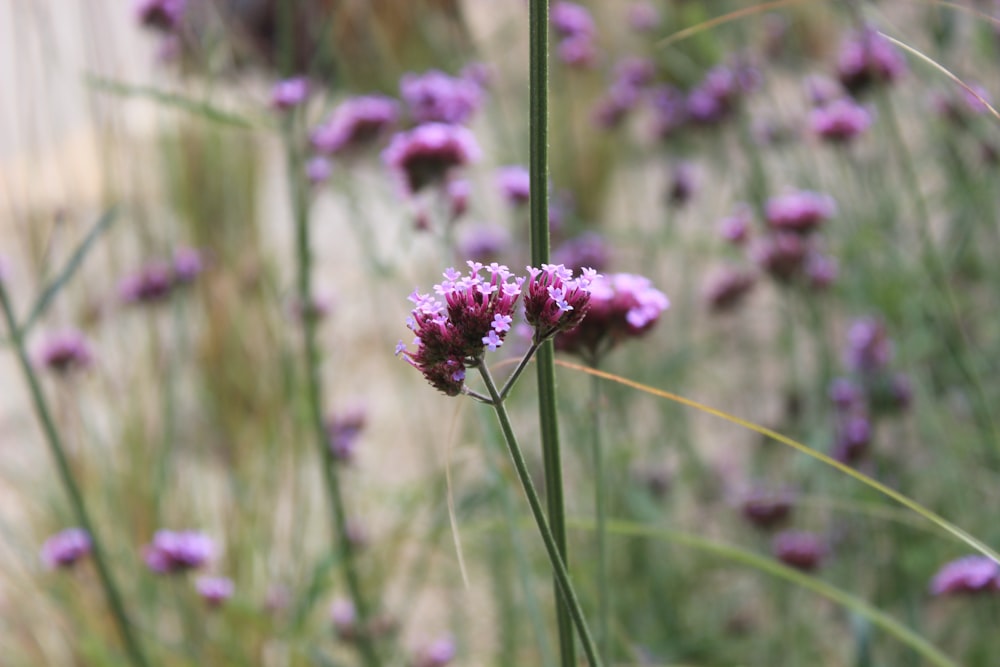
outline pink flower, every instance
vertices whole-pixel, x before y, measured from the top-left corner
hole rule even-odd
[[[84,335],[77,330],[70,329],[49,335],[40,346],[37,355],[38,363],[52,370],[64,375],[70,371],[89,367],[93,360],[93,356],[90,345]]]
[[[535,342],[543,341],[561,331],[566,331],[577,327],[583,320],[588,311],[593,282],[600,276],[593,269],[583,268],[579,277],[573,278],[573,272],[562,265],[543,264],[541,268],[527,267],[529,274],[525,297],[525,317],[529,324],[535,328]]]
[[[481,152],[471,131],[461,126],[438,123],[431,123],[418,126],[407,132],[397,134],[382,154],[384,162],[399,178],[408,193],[415,193],[432,184],[441,182],[453,170],[479,160]]]
[[[205,534],[195,531],[180,531],[160,530],[155,533],[152,543],[146,545],[144,555],[147,566],[154,572],[164,574],[171,574],[201,567],[215,555],[215,543]]]
[[[774,539],[772,546],[774,554],[778,559],[787,565],[803,571],[811,571],[817,569],[828,552],[827,546],[821,538],[813,533],[801,531],[787,531],[778,534]]]
[[[771,198],[767,203],[765,213],[768,224],[777,231],[807,234],[832,217],[836,212],[836,205],[831,196],[810,191],[795,191]]]
[[[513,206],[519,206],[528,202],[530,197],[530,176],[527,169],[519,164],[498,168],[496,180],[499,189],[505,200]]]
[[[988,557],[979,555],[971,555],[957,559],[946,564],[935,574],[930,584],[930,593],[935,596],[946,595],[969,594],[985,592],[1000,592],[1000,565]]]
[[[809,117],[810,126],[813,132],[823,139],[833,143],[846,143],[865,132],[871,125],[873,121],[872,114],[864,107],[847,98],[840,98],[826,105],[812,110]]]
[[[482,104],[483,92],[481,87],[473,80],[463,77],[453,77],[437,70],[432,70],[420,75],[410,73],[403,76],[400,82],[401,97],[406,104],[412,118],[418,123],[446,123],[453,124],[466,122]]]
[[[859,32],[852,32],[843,43],[838,56],[837,67],[838,78],[847,90],[853,94],[863,91],[877,84],[885,84],[894,82],[906,72],[907,66],[904,56],[893,44],[871,27],[867,27]]]
[[[283,111],[291,109],[302,104],[307,99],[309,92],[309,87],[308,80],[304,77],[295,77],[277,82],[273,87],[271,93],[271,105],[276,109]]]
[[[311,143],[318,152],[325,155],[339,155],[357,152],[373,144],[396,124],[399,113],[399,106],[396,101],[387,97],[374,95],[349,98],[337,107],[325,122],[315,128],[311,135]]]
[[[51,569],[71,567],[91,552],[91,542],[89,534],[81,528],[68,528],[48,538],[43,545],[41,551],[41,558],[46,567]]]
[[[232,596],[234,592],[234,584],[232,580],[226,577],[216,576],[205,576],[197,578],[196,587],[198,593],[207,604],[211,607],[216,607],[220,606]]]

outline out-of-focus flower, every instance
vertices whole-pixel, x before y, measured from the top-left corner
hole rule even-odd
[[[629,6],[627,20],[631,29],[637,32],[647,32],[653,30],[659,26],[661,17],[659,11],[651,2],[645,1],[634,2]]]
[[[77,369],[82,369],[90,366],[93,360],[93,356],[90,345],[85,336],[78,330],[69,329],[48,335],[38,348],[37,357],[38,363],[53,371],[64,374]]]
[[[870,317],[854,320],[848,331],[848,343],[844,355],[844,361],[847,367],[864,375],[870,375],[880,372],[886,368],[891,361],[894,353],[893,345],[883,323],[878,319]]]
[[[1000,589],[1000,565],[988,557],[980,555],[970,555],[952,561],[944,565],[932,578],[929,588],[931,594],[937,596],[982,593],[986,592],[997,593]]]
[[[787,490],[775,491],[760,489],[755,489],[745,494],[740,503],[740,510],[743,516],[752,524],[763,529],[770,529],[786,521],[790,516],[794,507],[796,498],[795,494]]]
[[[657,137],[665,139],[673,136],[686,125],[690,118],[688,111],[687,100],[683,92],[676,87],[666,85],[657,87],[651,91],[650,98],[654,117],[653,128]]]
[[[728,310],[737,306],[756,284],[756,275],[750,271],[728,268],[718,272],[711,277],[705,290],[705,300],[711,310],[718,312]]]
[[[196,531],[183,531],[159,530],[154,534],[153,541],[145,547],[144,554],[145,562],[151,571],[162,574],[171,574],[199,568],[208,562],[215,554],[215,544],[206,534]]]
[[[719,233],[725,240],[735,245],[742,245],[749,239],[751,227],[753,220],[753,213],[749,206],[745,204],[739,204],[732,215],[720,221],[719,226]]]
[[[335,632],[340,639],[346,641],[351,641],[357,638],[358,634],[358,624],[357,613],[353,603],[348,598],[340,597],[336,597],[332,602],[329,609],[330,618]]]
[[[841,98],[821,107],[817,107],[810,112],[809,121],[811,130],[821,138],[832,143],[846,143],[865,132],[871,125],[873,121],[872,114],[864,107],[847,98]]]
[[[148,264],[137,272],[123,279],[119,285],[119,295],[124,302],[132,304],[138,303],[147,304],[153,304],[162,302],[170,295],[173,289],[175,280],[173,266],[165,262],[155,261]]]
[[[420,371],[432,386],[450,396],[461,394],[467,365],[477,363],[486,348],[494,351],[502,345],[513,319],[514,307],[520,295],[524,278],[515,278],[505,266],[494,263],[484,267],[481,263],[469,261],[470,273],[464,275],[452,268],[443,273],[445,280],[433,287],[437,297],[415,291],[409,298],[415,305],[406,325],[415,335],[416,351],[412,352],[400,341],[395,352]],[[488,276],[481,275],[485,267]]]
[[[496,178],[496,182],[502,196],[510,205],[519,206],[526,204],[530,198],[530,175],[527,169],[519,165],[513,165],[498,168]]]
[[[332,172],[332,164],[329,159],[321,155],[310,158],[306,164],[305,171],[307,180],[313,185],[319,185],[326,182],[329,179]]]
[[[959,126],[966,124],[973,117],[982,115],[988,112],[988,105],[991,101],[991,96],[987,90],[977,83],[968,83],[968,88],[962,86],[960,91],[951,91],[947,93],[939,92],[932,94],[931,103],[933,110],[945,119]]]
[[[354,459],[358,440],[367,420],[366,410],[360,406],[354,406],[349,409],[328,418],[325,425],[330,448],[335,459],[342,462],[349,463]]]
[[[80,528],[74,527],[62,531],[50,537],[44,542],[40,554],[43,564],[50,569],[71,567],[89,554],[91,550],[91,540],[88,532]]]
[[[442,182],[451,170],[479,160],[481,153],[474,136],[470,130],[462,126],[437,123],[431,123],[418,126],[409,131],[397,134],[382,154],[384,162],[394,171],[409,193],[415,193],[432,184]]]
[[[471,184],[467,179],[461,178],[449,180],[446,187],[446,193],[449,205],[449,214],[452,221],[458,220],[467,212],[468,208],[471,191]]]
[[[186,0],[135,0],[134,4],[136,16],[140,24],[146,27],[165,32],[172,32],[179,29],[186,9]]]
[[[299,76],[279,81],[272,87],[271,94],[271,105],[276,109],[283,111],[289,110],[300,105],[305,102],[309,94],[310,88],[308,81],[305,77]]]
[[[811,571],[817,569],[828,552],[826,544],[820,537],[813,533],[801,531],[786,531],[776,535],[772,544],[773,552],[776,558],[787,565],[805,571]]]
[[[543,264],[541,268],[528,267],[529,274],[524,299],[525,318],[531,326],[535,328],[534,340],[539,343],[561,331],[573,329],[582,321],[587,313],[594,281],[599,277],[593,268],[583,268],[579,276],[574,278],[573,271],[560,264]]]
[[[490,65],[482,62],[474,62],[468,64],[461,70],[460,74],[461,78],[474,84],[481,90],[487,90],[492,84],[494,73]]]
[[[837,261],[832,257],[815,252],[806,259],[805,271],[809,286],[817,290],[826,289],[835,282],[839,274],[839,267]]]
[[[862,404],[864,400],[863,394],[860,388],[850,379],[841,377],[842,378],[836,378],[832,381],[828,390],[828,395],[831,401],[838,410],[842,411],[846,411],[856,407]]]
[[[593,37],[596,33],[596,27],[593,18],[588,9],[579,4],[566,1],[556,1],[552,6],[550,12],[550,22],[555,33],[562,38]]]
[[[726,119],[736,107],[743,95],[750,92],[758,86],[760,75],[757,69],[745,63],[738,63],[732,66],[718,65],[709,70],[701,82],[688,93],[686,103],[687,114],[691,121],[703,125],[714,125]]]
[[[341,103],[323,123],[315,128],[311,135],[311,143],[318,152],[325,155],[341,155],[358,152],[372,145],[385,135],[396,124],[399,114],[399,103],[385,96],[370,95],[350,98]]]
[[[821,75],[810,75],[805,78],[803,82],[806,96],[810,104],[815,107],[824,107],[843,97],[844,93],[843,89],[838,82],[828,77]]]
[[[832,455],[837,460],[843,463],[853,464],[864,458],[870,447],[872,436],[872,425],[867,415],[858,411],[842,414],[837,417]]]
[[[491,262],[498,261],[501,255],[510,244],[510,236],[506,229],[496,226],[479,225],[465,230],[459,240],[459,245],[461,256],[469,257],[481,263],[487,264]]]
[[[200,597],[211,607],[218,607],[231,598],[234,592],[234,583],[230,578],[219,576],[202,576],[197,579],[196,584],[196,589]]]
[[[563,265],[574,272],[579,273],[585,268],[591,268],[599,272],[603,271],[610,262],[611,249],[606,239],[597,232],[586,232],[567,240],[554,249],[552,255],[554,263]]]
[[[807,234],[832,217],[836,212],[836,204],[831,196],[810,191],[793,191],[769,199],[766,205],[765,214],[768,224],[775,230],[779,232],[790,232],[800,234]]]
[[[197,249],[189,247],[182,246],[175,249],[172,262],[173,276],[175,282],[179,284],[185,284],[193,282],[205,269],[205,259],[203,253]]]
[[[451,662],[456,657],[456,647],[454,641],[449,635],[438,639],[432,642],[421,650],[414,659],[413,667],[443,667]]]
[[[680,162],[675,167],[671,175],[671,179],[667,191],[667,199],[670,204],[674,206],[680,207],[686,204],[692,197],[696,191],[697,185],[694,165],[688,162]]]
[[[556,51],[559,60],[570,67],[585,68],[593,64],[596,58],[597,53],[594,39],[589,36],[581,35],[563,39],[558,43]]]
[[[628,338],[641,336],[653,327],[670,304],[667,296],[655,288],[647,278],[629,273],[619,273],[595,278],[590,284],[589,312],[577,328],[562,332],[555,340],[557,349],[579,354],[592,362],[608,349]]]
[[[787,232],[770,234],[756,242],[750,249],[750,254],[753,260],[764,270],[777,280],[784,282],[788,282],[801,275],[805,261],[810,249],[806,239],[798,234]]]
[[[411,73],[404,75],[400,82],[400,93],[415,123],[465,123],[482,104],[483,93],[481,87],[472,80],[462,77],[452,77],[436,69],[419,75]]]
[[[896,82],[906,71],[907,67],[905,58],[899,49],[872,27],[865,27],[864,29],[850,33],[842,44],[837,61],[837,74],[842,85],[853,94],[859,93],[875,85]]]

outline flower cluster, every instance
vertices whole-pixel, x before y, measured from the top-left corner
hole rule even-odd
[[[230,578],[221,576],[204,576],[198,578],[195,584],[199,596],[211,607],[219,607],[233,595],[235,587],[233,582]]]
[[[636,107],[655,78],[656,70],[654,63],[648,59],[636,57],[630,57],[622,60],[615,66],[614,77],[603,96],[599,99],[594,110],[594,121],[601,127],[612,128],[621,124],[629,112]]]
[[[530,175],[527,169],[519,165],[510,165],[497,170],[496,180],[498,188],[505,201],[514,207],[526,204],[530,198]]]
[[[428,123],[396,135],[382,154],[384,162],[395,173],[407,192],[413,194],[432,184],[443,181],[452,170],[478,160],[482,154],[471,130],[461,126],[441,123]]]
[[[838,98],[827,104],[814,108],[809,114],[809,123],[811,131],[819,137],[832,143],[845,144],[867,131],[873,121],[873,114],[865,107],[848,98]]]
[[[535,330],[534,340],[540,342],[559,332],[574,329],[583,321],[591,301],[595,281],[599,276],[593,268],[583,268],[579,277],[574,278],[572,270],[560,264],[543,264],[541,268],[528,267],[529,275],[526,291],[524,305],[526,320]]]
[[[464,123],[481,107],[483,99],[483,90],[476,80],[464,77],[453,77],[437,70],[432,70],[420,75],[411,73],[404,75],[400,82],[400,93],[412,119],[417,123],[440,123],[459,124]]]
[[[89,343],[84,334],[76,330],[70,329],[49,335],[40,346],[37,353],[37,359],[39,364],[60,374],[64,374],[77,369],[82,369],[90,366],[93,360],[93,354]]]
[[[770,529],[786,521],[791,515],[796,498],[794,493],[787,491],[775,491],[760,489],[754,489],[745,495],[740,504],[740,509],[743,516],[756,527],[763,529]]]
[[[559,40],[557,47],[557,54],[561,61],[572,67],[588,67],[593,61],[597,51],[594,42],[596,35],[596,27],[593,17],[585,7],[576,3],[560,0],[552,5],[550,13],[550,22]]]
[[[204,269],[204,259],[201,252],[195,249],[183,247],[176,250],[172,261],[153,261],[135,273],[124,278],[118,285],[119,297],[127,304],[151,304],[161,302],[170,296],[175,288],[191,283]]]
[[[606,276],[595,276],[590,284],[589,310],[586,319],[573,329],[561,333],[555,340],[557,349],[578,354],[592,361],[605,351],[625,339],[640,336],[649,331],[658,321],[661,315],[670,305],[669,299],[645,277],[626,273],[619,273]]]
[[[421,372],[432,386],[450,396],[458,395],[463,387],[466,367],[478,363],[485,349],[495,350],[501,346],[509,330],[524,278],[515,278],[506,266],[493,263],[485,267],[481,263],[469,261],[470,272],[465,276],[451,267],[443,273],[445,280],[434,286],[435,296],[414,292],[409,298],[415,305],[407,325],[415,335],[416,352],[409,352],[401,341],[397,346],[397,353]]]
[[[304,103],[308,96],[310,89],[308,80],[304,77],[295,77],[279,81],[272,87],[271,94],[271,103],[272,107],[280,111],[287,111]]]
[[[711,310],[718,312],[729,310],[738,305],[756,284],[757,277],[753,272],[743,269],[727,267],[718,271],[709,278],[704,294],[705,300]]]
[[[342,462],[348,463],[352,461],[356,452],[358,439],[367,421],[366,411],[361,406],[356,406],[330,417],[326,421],[325,426],[330,449],[335,459]]]
[[[155,533],[152,543],[145,547],[144,558],[149,569],[159,574],[173,574],[201,567],[214,556],[215,546],[211,538],[200,532],[194,531],[180,531],[160,530]]]
[[[399,104],[391,98],[376,95],[352,97],[341,103],[324,122],[313,129],[310,140],[314,149],[324,155],[338,155],[358,152],[375,142],[397,123],[399,112]]]
[[[135,12],[139,22],[142,26],[165,32],[173,32],[179,29],[186,9],[186,0],[135,0]]]
[[[457,652],[455,642],[451,637],[445,636],[434,641],[421,649],[412,663],[413,667],[443,667],[451,662],[455,657]]]
[[[857,94],[879,84],[886,84],[894,82],[906,72],[907,66],[906,61],[899,49],[873,28],[866,27],[860,31],[850,33],[841,46],[837,61],[837,75],[842,85],[852,94]]]
[[[816,534],[804,531],[785,531],[775,536],[772,545],[773,552],[776,558],[785,564],[800,570],[809,571],[816,570],[828,553],[828,549],[824,541]]]
[[[985,556],[977,555],[971,555],[957,559],[946,564],[934,575],[930,584],[930,593],[936,596],[990,592],[995,593],[1000,592],[1000,565],[995,561]]]
[[[43,545],[41,551],[41,559],[45,566],[51,569],[71,567],[91,552],[91,540],[89,534],[81,528],[68,528],[48,538]]]

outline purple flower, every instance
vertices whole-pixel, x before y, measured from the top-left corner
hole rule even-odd
[[[172,266],[174,281],[179,284],[185,284],[193,282],[204,270],[205,266],[205,260],[202,252],[194,248],[182,246],[175,249],[173,256]]]
[[[841,46],[837,62],[837,74],[842,85],[852,94],[856,94],[878,84],[886,84],[894,82],[904,74],[907,67],[905,58],[895,46],[873,28],[867,27],[859,32],[851,32]]]
[[[401,96],[406,104],[411,116],[416,123],[441,123],[456,124],[466,122],[482,104],[483,91],[478,84],[466,78],[453,77],[437,70],[432,70],[420,75],[410,73],[403,76],[400,83]]]
[[[427,186],[441,181],[454,169],[478,160],[481,154],[473,133],[465,127],[439,123],[431,123],[418,126],[407,132],[397,134],[382,154],[383,159],[389,168],[394,171],[409,193],[416,193]]]
[[[747,520],[758,528],[767,529],[773,528],[787,520],[791,514],[796,500],[795,494],[787,490],[779,491],[772,491],[761,489],[756,489],[747,493],[740,502],[740,512]]]
[[[652,83],[656,76],[656,66],[654,62],[648,58],[636,57],[626,57],[618,62],[615,66],[615,81],[631,86],[637,89],[645,87]]]
[[[828,77],[820,75],[810,75],[805,78],[803,82],[806,96],[810,104],[816,107],[821,107],[826,106],[843,97],[844,91],[838,82]]]
[[[196,589],[198,593],[209,606],[214,608],[220,606],[230,598],[234,592],[234,583],[230,578],[219,576],[202,576],[197,579],[196,584]]]
[[[530,178],[529,171],[519,164],[498,168],[496,179],[497,185],[504,199],[513,206],[520,206],[527,203],[530,198]]]
[[[159,530],[154,534],[153,541],[144,548],[144,560],[151,571],[162,574],[170,574],[200,568],[215,555],[215,546],[211,538],[198,531],[181,531]]]
[[[468,208],[471,191],[471,185],[469,181],[463,178],[456,178],[448,181],[446,188],[446,193],[449,205],[449,213],[452,221],[458,220],[467,212]]]
[[[494,263],[485,267],[477,262],[469,261],[470,273],[464,275],[452,268],[443,273],[445,280],[433,287],[437,297],[415,291],[409,298],[415,305],[406,326],[415,334],[416,351],[411,353],[401,341],[397,346],[396,353],[420,371],[432,386],[450,396],[458,395],[463,388],[466,366],[477,364],[485,350],[484,338],[488,338],[492,349],[499,347],[507,333],[498,323],[496,316],[512,316],[524,279],[513,277],[507,267]],[[487,276],[481,275],[485,269]]]
[[[979,555],[970,555],[952,561],[946,564],[936,573],[931,581],[929,589],[933,596],[968,594],[987,592],[995,593],[1000,590],[1000,565],[988,557]]]
[[[418,654],[413,663],[414,667],[443,667],[451,662],[456,657],[456,649],[454,641],[451,637],[443,637],[434,641],[422,649]]]
[[[813,109],[810,114],[809,119],[811,130],[821,138],[832,143],[846,143],[863,133],[871,126],[873,119],[872,114],[864,107],[847,98],[840,98],[824,106]]]
[[[396,101],[387,97],[374,95],[349,98],[340,104],[332,113],[325,122],[315,128],[311,135],[311,143],[316,150],[325,155],[338,155],[358,152],[374,143],[395,126],[399,113],[399,106]]]
[[[552,254],[554,263],[563,265],[567,268],[578,273],[588,267],[600,272],[606,268],[610,262],[610,255],[611,251],[607,240],[597,232],[585,232],[577,236],[567,240],[553,250]]]
[[[753,221],[753,217],[752,210],[745,204],[739,204],[732,215],[720,221],[719,226],[719,233],[725,240],[735,245],[741,245],[749,239],[751,226]]]
[[[852,370],[867,375],[875,374],[885,369],[891,361],[894,353],[893,346],[883,323],[877,319],[869,317],[857,320],[852,323],[848,331],[848,342],[844,357],[845,364]]]
[[[329,445],[335,459],[347,463],[353,461],[357,447],[357,441],[367,421],[367,415],[365,409],[359,406],[355,406],[327,419],[325,425]]]
[[[936,93],[931,98],[931,104],[934,111],[950,122],[960,126],[965,124],[973,117],[982,115],[988,112],[988,104],[992,100],[988,91],[977,83],[970,83],[967,87],[963,85],[960,92]]]
[[[801,273],[810,249],[808,244],[804,237],[798,234],[786,232],[781,232],[767,235],[751,247],[750,253],[753,260],[764,270],[777,280],[783,282],[789,282]]]
[[[811,571],[816,569],[827,554],[828,550],[824,542],[820,537],[813,533],[801,531],[786,531],[776,535],[772,544],[773,553],[781,561],[787,565],[805,571]]]
[[[826,289],[835,282],[839,274],[839,267],[837,262],[834,258],[814,252],[807,259],[805,267],[805,271],[809,286],[818,290]]]
[[[869,450],[872,438],[872,424],[865,413],[854,412],[840,415],[836,424],[832,457],[839,461],[848,464],[855,464],[865,456]]]
[[[357,637],[358,630],[357,621],[357,613],[354,604],[347,598],[339,597],[334,599],[329,608],[329,613],[332,624],[336,633],[339,638],[346,641],[351,640]]]
[[[77,330],[69,329],[64,331],[50,334],[39,347],[37,355],[38,363],[60,374],[64,374],[76,369],[82,369],[90,366],[93,360],[93,356],[90,345],[84,335]]]
[[[461,78],[474,84],[481,90],[486,90],[491,86],[494,75],[492,68],[488,64],[481,62],[473,62],[463,67],[460,73]]]
[[[307,99],[310,89],[308,81],[305,77],[300,76],[283,80],[278,82],[272,87],[271,94],[271,105],[276,109],[283,111],[291,109],[302,104]]]
[[[174,268],[169,263],[157,261],[149,264],[141,269],[136,273],[125,278],[119,284],[119,296],[125,303],[134,304],[140,303],[147,304],[154,304],[164,301],[172,292],[174,285]]]
[[[631,110],[635,108],[639,99],[639,90],[631,85],[616,81],[610,86],[606,92],[596,103],[592,114],[593,122],[599,127],[610,129],[620,126]]]
[[[565,1],[557,1],[552,5],[550,13],[550,21],[554,31],[561,38],[592,37],[597,33],[593,18],[588,9],[579,4]]]
[[[561,40],[558,44],[556,50],[559,60],[570,67],[579,68],[586,68],[593,64],[596,57],[596,48],[592,36],[580,35]]]
[[[527,267],[529,274],[524,301],[525,317],[528,323],[535,329],[534,340],[539,343],[561,331],[569,330],[579,325],[588,311],[592,285],[598,275],[594,269],[583,268],[580,276],[574,279],[572,270],[558,264],[543,264],[541,268]]]
[[[717,312],[728,310],[737,306],[756,284],[756,276],[749,271],[728,268],[713,275],[708,284],[705,291],[705,299],[710,309]]]
[[[769,199],[766,205],[765,214],[768,224],[778,232],[791,232],[801,234],[808,234],[836,213],[836,205],[831,196],[810,191],[794,191]]]
[[[696,176],[694,166],[688,162],[681,162],[676,165],[671,175],[671,179],[667,193],[667,199],[670,204],[678,207],[682,206],[688,202],[694,194],[697,188]]]
[[[510,234],[502,227],[482,225],[465,230],[459,241],[459,245],[462,256],[470,257],[481,263],[488,263],[498,260],[503,250],[510,245]]]
[[[136,0],[134,4],[137,18],[141,25],[164,32],[176,31],[180,27],[186,6],[186,0]]]
[[[641,336],[655,326],[663,312],[669,308],[670,303],[666,295],[655,288],[647,278],[632,274],[621,273],[595,277],[590,285],[589,311],[578,327],[564,332],[556,338],[556,347],[561,350],[579,354],[593,361],[601,354],[626,338]]]
[[[647,32],[653,30],[659,25],[661,17],[657,8],[650,1],[634,2],[629,6],[627,20],[631,29],[637,32]]]
[[[654,115],[654,131],[659,138],[667,138],[673,136],[689,122],[690,118],[687,99],[683,92],[672,86],[667,85],[656,88],[652,93],[651,98]]]
[[[860,388],[851,379],[840,377],[831,381],[828,391],[828,395],[831,401],[839,411],[846,411],[863,404],[864,397]]]
[[[320,185],[328,180],[332,172],[332,164],[330,160],[324,156],[320,155],[311,158],[306,164],[305,170],[307,180],[313,185]]]
[[[91,552],[91,542],[89,534],[83,529],[74,527],[62,531],[48,538],[43,545],[40,554],[43,564],[50,569],[71,567]]]

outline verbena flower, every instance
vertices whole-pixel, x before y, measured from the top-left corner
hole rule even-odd
[[[374,144],[397,124],[399,113],[399,103],[390,98],[376,95],[349,98],[341,103],[324,122],[313,129],[310,139],[315,150],[325,155],[340,155],[357,152]]]
[[[215,576],[202,576],[197,579],[196,584],[196,589],[200,597],[211,607],[218,607],[231,598],[234,592],[234,583],[229,577]]]
[[[719,312],[731,309],[737,306],[752,289],[756,283],[756,275],[750,271],[731,268],[727,268],[712,275],[705,290],[704,295],[705,300],[711,310]]]
[[[325,425],[329,445],[335,459],[347,463],[353,461],[357,447],[358,440],[367,420],[366,411],[359,405],[327,418]]]
[[[474,136],[470,130],[461,126],[438,123],[430,123],[418,126],[409,131],[397,134],[382,154],[384,162],[395,173],[409,193],[415,193],[432,184],[442,182],[451,170],[479,160],[481,153]]]
[[[175,284],[174,267],[167,262],[155,261],[148,264],[137,272],[125,278],[119,283],[119,296],[125,303],[133,303],[152,304],[164,301],[170,296]]]
[[[550,12],[550,22],[555,33],[562,38],[591,37],[596,34],[596,26],[593,18],[589,10],[580,4],[564,1],[556,1],[552,6]]]
[[[271,91],[271,105],[276,109],[283,111],[289,110],[304,103],[309,95],[310,87],[307,78],[299,76],[276,82]]]
[[[754,489],[745,494],[740,503],[740,510],[743,516],[756,527],[763,529],[770,529],[784,522],[790,517],[795,504],[796,497],[794,493],[786,490],[777,491],[761,489]]]
[[[687,203],[693,196],[697,189],[697,185],[696,172],[694,166],[689,162],[681,162],[677,164],[672,172],[670,182],[667,189],[667,200],[671,205],[679,207]]]
[[[592,37],[583,35],[563,39],[557,44],[556,53],[559,60],[570,67],[585,68],[593,64],[597,54],[596,46]]]
[[[464,230],[459,240],[459,246],[461,255],[475,260],[484,264],[497,261],[510,244],[510,233],[504,228],[499,226],[479,225]]]
[[[175,249],[172,261],[173,276],[176,283],[184,284],[193,282],[205,269],[205,258],[201,250],[182,246]]]
[[[890,363],[894,354],[894,348],[883,323],[878,319],[871,317],[856,320],[852,323],[848,331],[848,343],[844,353],[844,361],[847,368],[865,375],[870,375],[883,371]]]
[[[136,15],[140,24],[147,27],[165,32],[170,32],[179,30],[186,7],[186,0],[135,0],[134,4]]]
[[[588,316],[575,328],[561,333],[556,339],[556,347],[561,350],[580,354],[591,360],[625,339],[643,335],[653,327],[670,304],[665,294],[657,290],[647,278],[633,274],[619,273],[594,278],[589,286],[590,294]]]
[[[866,27],[862,30],[849,33],[841,46],[837,61],[837,75],[842,85],[853,95],[880,84],[889,84],[899,79],[906,71],[907,67],[905,58],[898,48],[871,27]]]
[[[452,221],[458,220],[468,211],[469,201],[471,193],[471,184],[467,179],[461,178],[456,178],[448,181],[446,188],[446,192],[449,208],[449,216]]]
[[[563,242],[553,250],[552,255],[554,263],[563,265],[574,272],[579,273],[585,268],[591,268],[599,272],[604,270],[610,262],[611,249],[606,239],[600,234],[596,232],[585,232]]]
[[[483,92],[479,85],[472,80],[462,77],[452,77],[436,69],[420,74],[407,73],[400,80],[400,93],[415,123],[446,123],[453,124],[466,122],[482,105]]]
[[[510,165],[498,169],[496,173],[496,183],[501,194],[508,203],[514,206],[520,206],[527,203],[530,198],[530,173],[525,167],[518,165]]]
[[[594,281],[599,277],[593,268],[583,268],[580,276],[573,278],[573,271],[560,264],[543,264],[541,268],[527,267],[529,274],[524,299],[525,319],[535,329],[534,340],[540,342],[562,331],[566,331],[577,327],[583,320],[588,311]]]
[[[833,143],[843,144],[848,142],[867,131],[873,122],[873,116],[866,108],[847,98],[841,98],[810,111],[809,120],[811,131],[823,139]]]
[[[935,574],[930,583],[929,589],[931,594],[937,596],[982,593],[986,592],[995,593],[1000,591],[1000,565],[988,557],[980,555],[970,555],[952,561],[946,564]]]
[[[463,275],[452,268],[443,273],[445,280],[434,286],[435,297],[415,291],[410,297],[415,306],[406,324],[416,336],[413,343],[417,349],[411,352],[401,341],[397,346],[397,353],[421,372],[431,385],[449,396],[459,395],[464,384],[466,367],[477,364],[486,349],[495,350],[500,347],[509,330],[524,278],[515,278],[505,266],[494,263],[484,267],[481,263],[469,261],[469,274]]]
[[[686,96],[680,89],[669,85],[656,87],[651,93],[650,98],[654,117],[653,126],[655,134],[660,138],[665,139],[676,135],[689,122],[690,118]]]
[[[825,289],[834,283],[839,275],[839,266],[835,258],[816,252],[814,252],[807,257],[805,268],[805,273],[809,286],[815,289],[820,290]]]
[[[867,454],[871,444],[873,427],[867,415],[855,409],[855,411],[838,415],[835,431],[832,455],[838,461],[848,464],[855,464]]]
[[[451,662],[455,657],[457,653],[454,641],[451,637],[447,636],[438,639],[423,648],[416,657],[413,663],[413,667],[443,667]]]
[[[91,553],[91,540],[89,534],[81,528],[74,527],[62,531],[50,537],[44,542],[40,554],[43,564],[50,569],[71,567]]]
[[[828,549],[824,541],[814,533],[802,531],[785,531],[775,536],[772,545],[772,549],[776,558],[787,565],[803,571],[811,571],[817,569],[828,553]]]
[[[327,181],[331,176],[333,167],[331,161],[323,155],[313,157],[307,161],[305,169],[306,178],[312,185],[319,185]]]
[[[810,191],[794,191],[771,198],[767,201],[765,211],[766,220],[773,229],[780,232],[791,232],[799,234],[808,234],[836,214],[836,204],[831,196]]]
[[[348,598],[342,597],[338,597],[333,600],[329,608],[329,615],[335,632],[339,638],[346,641],[350,641],[356,639],[358,635],[358,624],[357,613],[354,605]]]
[[[831,401],[838,410],[845,411],[862,404],[864,400],[864,396],[860,387],[848,378],[839,377],[831,381],[828,391],[828,395]]]
[[[801,275],[807,258],[811,249],[807,239],[797,233],[785,232],[781,232],[768,235],[758,240],[750,249],[750,256],[759,266],[777,280],[783,282],[789,282]]]
[[[744,204],[739,204],[731,216],[727,217],[720,221],[719,226],[719,232],[723,239],[735,245],[742,245],[749,239],[753,217],[752,211],[748,205]]]
[[[89,367],[93,360],[93,354],[89,343],[82,332],[72,329],[62,331],[48,335],[38,348],[37,359],[39,364],[49,369],[62,374],[75,370]]]
[[[645,1],[634,2],[629,6],[627,18],[628,24],[631,29],[637,32],[647,32],[656,28],[660,23],[661,18],[659,11],[651,2]]]
[[[213,540],[203,533],[196,531],[183,531],[159,530],[154,534],[153,541],[144,548],[144,558],[149,569],[156,573],[171,574],[199,568],[206,564],[215,555],[215,546]]]

